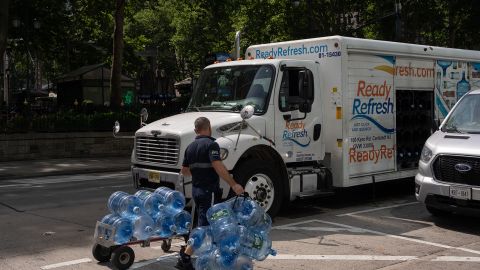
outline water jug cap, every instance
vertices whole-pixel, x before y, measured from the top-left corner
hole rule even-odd
[[[133,213],[137,214],[140,213],[141,208],[137,206],[136,205],[133,209]]]
[[[154,230],[153,229],[151,226],[146,226],[145,228],[145,232],[150,233]]]

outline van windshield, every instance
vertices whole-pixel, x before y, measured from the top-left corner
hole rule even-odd
[[[229,66],[205,69],[202,73],[197,84],[188,108],[189,111],[229,111],[238,112],[246,105],[250,105],[254,106],[256,114],[264,114],[267,108],[269,95],[274,77],[275,69],[272,65],[241,65],[239,66]]]
[[[480,134],[480,94],[470,94],[461,100],[447,120],[445,124],[442,128],[443,132],[457,133],[461,133]]]

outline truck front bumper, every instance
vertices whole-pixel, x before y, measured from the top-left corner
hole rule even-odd
[[[190,178],[183,177],[179,172],[174,172],[170,171],[147,168],[132,165],[131,168],[133,183],[135,188],[140,189],[147,189],[154,190],[159,187],[165,186],[183,193],[186,198],[191,198],[191,187],[192,187]]]

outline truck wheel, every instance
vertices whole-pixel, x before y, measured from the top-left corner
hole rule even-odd
[[[279,172],[275,170],[275,164],[263,160],[253,159],[244,161],[235,171],[234,176],[235,180],[239,182],[253,199],[268,212],[271,217],[274,217],[280,209],[283,198],[283,184],[281,181],[281,177]]]
[[[94,244],[93,248],[92,249],[92,254],[95,259],[99,262],[107,262],[110,260],[111,254],[111,248],[108,248],[103,246],[99,244]]]
[[[128,246],[120,246],[114,250],[112,254],[111,261],[112,265],[117,269],[122,270],[128,269],[133,263],[135,258],[135,255],[133,249]]]

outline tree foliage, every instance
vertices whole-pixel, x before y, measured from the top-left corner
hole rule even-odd
[[[233,52],[235,31],[242,30],[241,46],[243,51],[252,44],[275,42],[332,35],[340,35],[434,45],[468,49],[480,49],[480,37],[477,33],[480,7],[474,0],[302,0],[295,1],[277,0],[143,0],[128,0],[125,9],[125,23],[123,71],[136,79],[147,73],[158,78],[158,70],[164,70],[167,76],[177,80],[196,75],[205,64],[205,56],[211,52]],[[29,64],[28,55],[42,60],[44,72],[50,79],[84,65],[111,61],[114,23],[115,1],[75,0],[10,0],[9,19],[18,18],[22,23],[20,27],[14,28],[11,23],[0,25],[0,33],[8,26],[8,45],[16,55],[15,66],[28,76]],[[32,24],[35,19],[41,23],[41,29],[33,29]],[[401,12],[395,13],[395,4],[401,2]]]

